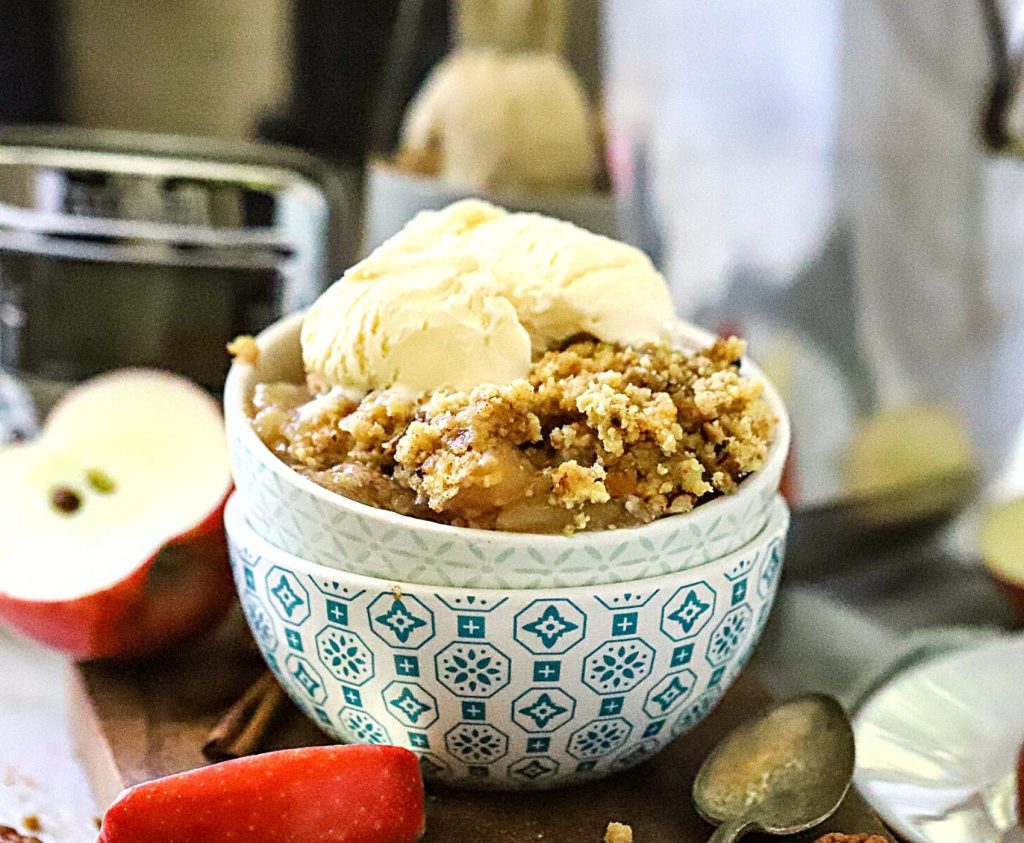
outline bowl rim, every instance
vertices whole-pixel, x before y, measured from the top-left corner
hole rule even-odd
[[[789,451],[791,428],[788,412],[775,386],[749,357],[744,356],[741,366],[744,372],[763,381],[765,398],[777,419],[776,432],[762,468],[742,480],[736,493],[720,496],[685,513],[658,518],[648,524],[612,530],[581,531],[569,536],[558,534],[539,534],[463,527],[429,521],[364,504],[327,489],[304,477],[273,454],[258,436],[250,423],[247,408],[255,377],[255,365],[236,358],[230,367],[224,389],[224,409],[229,440],[238,435],[242,445],[262,466],[271,470],[282,482],[295,487],[331,508],[351,512],[384,528],[414,530],[422,534],[432,534],[438,538],[494,546],[528,543],[534,547],[557,553],[582,543],[597,546],[621,543],[624,534],[634,537],[647,537],[664,530],[678,529],[696,517],[712,519],[765,492],[772,476],[781,476]],[[255,337],[261,355],[299,332],[306,311],[299,311],[276,321]],[[715,335],[679,318],[675,323],[678,335],[698,347],[712,343]]]
[[[283,565],[287,570],[332,580],[343,579],[369,589],[390,589],[397,585],[411,594],[428,592],[439,597],[490,594],[507,596],[518,591],[534,599],[542,592],[544,599],[573,596],[584,592],[595,595],[620,592],[624,590],[648,590],[677,585],[681,581],[698,577],[711,566],[726,567],[786,536],[791,518],[789,508],[781,494],[774,495],[765,524],[755,537],[736,550],[722,556],[679,571],[635,580],[588,585],[528,588],[467,587],[439,585],[427,585],[395,579],[386,579],[359,574],[313,562],[281,549],[259,535],[246,518],[244,498],[236,491],[231,494],[224,508],[224,521],[228,539],[243,548],[251,548],[274,565]]]

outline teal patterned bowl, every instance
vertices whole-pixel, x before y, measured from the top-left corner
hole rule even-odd
[[[426,522],[367,506],[326,490],[293,471],[266,448],[251,427],[248,414],[250,395],[257,382],[303,381],[299,340],[301,313],[277,323],[259,336],[260,358],[255,366],[236,362],[225,386],[225,412],[230,454],[238,494],[246,499],[247,519],[257,533],[278,548],[330,567],[362,575],[440,586],[530,589],[542,587],[569,587],[631,581],[681,571],[725,556],[748,544],[762,532],[778,489],[789,446],[790,430],[785,407],[769,383],[764,394],[779,422],[764,468],[744,480],[736,494],[715,499],[686,514],[663,518],[638,529],[586,532],[573,536],[520,534],[462,528]],[[692,326],[679,322],[678,342],[681,347],[700,347],[711,341],[709,335]],[[743,369],[762,379],[764,374],[745,359]]]
[[[764,528],[748,545],[719,559],[688,570],[625,583],[534,590],[436,587],[351,574],[297,558],[262,539],[248,522],[244,499],[236,493],[227,504],[225,519],[234,574],[245,616],[268,664],[295,703],[327,733],[344,742],[395,743],[418,753],[426,777],[470,787],[547,788],[603,776],[638,764],[701,721],[716,704],[746,662],[767,619],[779,580],[790,514],[780,496],[773,499]]]

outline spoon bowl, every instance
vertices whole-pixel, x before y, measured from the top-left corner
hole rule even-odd
[[[744,724],[725,738],[705,760],[693,784],[693,798],[698,813],[708,821],[719,825],[710,843],[730,843],[752,830],[774,835],[796,834],[820,824],[836,811],[850,786],[854,769],[855,755],[853,730],[846,712],[835,699],[822,695],[807,695],[778,705]]]

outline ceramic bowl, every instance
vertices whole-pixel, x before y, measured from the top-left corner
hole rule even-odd
[[[320,564],[357,574],[439,586],[509,588],[566,587],[628,581],[680,571],[725,556],[746,545],[761,532],[778,489],[789,445],[789,423],[783,403],[769,383],[765,395],[779,421],[764,468],[743,480],[737,493],[715,499],[684,515],[665,517],[641,528],[543,536],[471,529],[427,522],[364,505],[327,490],[296,473],[269,451],[251,428],[247,410],[253,387],[259,382],[280,381],[302,382],[300,341],[301,313],[277,323],[259,336],[260,356],[256,366],[236,363],[230,371],[225,389],[225,411],[230,454],[238,494],[246,500],[247,518],[258,534],[280,549]],[[680,323],[679,342],[682,347],[701,347],[712,341],[709,335],[691,326]],[[750,361],[743,361],[744,370],[761,379],[763,375]]]
[[[512,211],[536,212],[566,220],[596,233],[615,238],[619,236],[615,198],[611,192],[583,191],[573,193],[545,192],[531,192],[520,190],[485,191],[451,185],[436,177],[404,171],[387,161],[372,161],[367,169],[365,232],[363,252],[367,253],[403,228],[413,216],[421,211],[441,209],[458,200],[474,197],[484,199]]]
[[[600,776],[638,764],[699,722],[716,704],[747,659],[767,619],[779,579],[789,515],[782,498],[776,496],[763,531],[744,548],[695,569],[633,582],[561,589],[515,590],[444,588],[362,576],[311,563],[273,547],[248,524],[244,500],[236,493],[228,504],[225,517],[234,576],[244,611],[264,658],[292,699],[326,732],[341,741],[398,744],[419,754],[426,776],[466,786],[513,788],[551,787]]]

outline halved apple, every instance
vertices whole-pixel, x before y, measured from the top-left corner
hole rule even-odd
[[[1014,603],[1024,617],[1024,498],[1018,498],[991,506],[984,515],[980,535],[983,561],[1001,589]]]
[[[180,377],[150,370],[126,370],[99,377],[73,390],[57,405],[37,441],[0,449],[0,619],[34,639],[81,659],[143,656],[205,630],[224,614],[233,597],[221,512],[231,486],[223,424],[217,403],[197,386]]]

